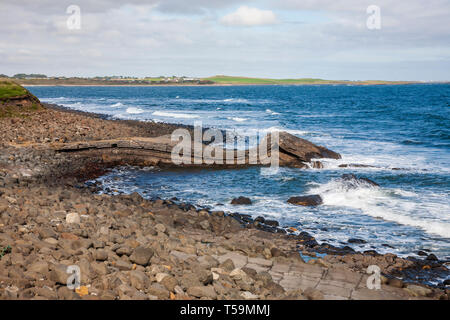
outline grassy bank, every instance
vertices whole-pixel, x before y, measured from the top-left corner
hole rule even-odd
[[[7,80],[0,80],[0,99],[3,100],[14,97],[21,96],[28,94],[27,90],[21,86],[11,81]]]
[[[43,108],[39,100],[24,88],[16,83],[12,81],[8,80],[0,80],[0,118],[12,118],[17,117],[21,118],[29,116],[30,113],[40,110]]]

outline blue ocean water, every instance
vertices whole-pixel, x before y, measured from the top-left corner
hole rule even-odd
[[[357,250],[375,249],[380,252],[391,252],[401,255],[415,255],[418,250],[428,249],[442,259],[450,259],[450,84],[419,84],[394,86],[346,86],[342,85],[300,86],[136,87],[29,87],[28,89],[43,101],[63,105],[74,109],[107,114],[114,118],[191,124],[200,120],[204,126],[232,130],[245,136],[276,130],[284,130],[339,152],[343,159],[324,161],[325,168],[305,170],[282,168],[275,174],[270,174],[264,169],[217,170],[163,171],[152,169],[121,168],[101,178],[105,185],[118,192],[139,192],[148,197],[176,198],[215,209],[278,219],[283,226],[293,226],[311,233],[320,241],[342,246],[351,238],[367,239],[367,244],[351,244]],[[321,194],[325,204],[315,208],[293,206],[286,203],[288,197],[306,194]],[[364,186],[350,188],[339,178],[346,172],[369,178],[380,184],[380,188]],[[241,195],[249,197],[254,201],[252,206],[230,206],[231,199]],[[361,164],[373,167],[343,168],[341,164]]]

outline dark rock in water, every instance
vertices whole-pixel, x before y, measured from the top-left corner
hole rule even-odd
[[[395,247],[391,245],[387,244],[382,244],[382,246],[387,247],[393,249],[395,249]]]
[[[427,256],[426,260],[431,261],[438,261],[438,258],[435,256],[437,255],[431,254]]]
[[[279,222],[275,220],[265,220],[265,224],[270,226],[277,227],[279,226]]]
[[[348,246],[345,246],[341,249],[348,252],[356,252],[354,249]]]
[[[250,217],[252,216],[241,214],[241,218],[244,222],[248,223],[252,223],[255,221]]]
[[[377,256],[379,255],[377,251],[373,250],[367,250],[362,253],[373,256]]]
[[[319,205],[323,203],[322,198],[321,199],[320,195],[309,195],[307,196],[291,197],[287,202],[292,204],[306,206],[315,206]]]
[[[444,280],[443,284],[446,286],[450,286],[450,279],[445,279],[447,280]]]
[[[361,244],[367,243],[368,242],[362,239],[352,238],[348,240],[348,243]]]
[[[421,250],[420,251],[419,250],[417,254],[420,256],[427,256],[429,255],[425,252]]]
[[[367,184],[371,186],[378,187],[379,187],[379,184],[367,178],[361,177],[358,178],[356,175],[352,174],[343,174],[341,178],[345,181],[347,181],[351,183],[352,185],[357,184]]]
[[[261,216],[259,216],[253,220],[256,222],[263,223],[265,222],[265,218]]]
[[[231,204],[236,205],[251,205],[252,203],[250,199],[246,197],[241,196],[237,198],[234,198],[231,202]]]
[[[376,168],[375,166],[360,164],[356,164],[350,163],[352,164],[342,164],[337,167],[344,168],[350,167],[361,168]]]

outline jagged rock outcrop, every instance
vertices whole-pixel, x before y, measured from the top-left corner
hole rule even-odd
[[[308,206],[315,206],[319,205],[323,203],[323,201],[320,195],[309,195],[305,196],[301,196],[293,197],[289,198],[287,202],[295,205]]]

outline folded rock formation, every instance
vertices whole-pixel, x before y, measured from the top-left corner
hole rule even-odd
[[[270,136],[266,137],[269,141],[262,146],[267,146],[267,152],[259,155],[260,145],[254,149],[237,151],[238,150],[223,149],[219,150],[222,156],[216,157],[214,151],[212,156],[205,155],[204,151],[207,145],[201,144],[202,152],[196,154],[194,147],[190,150],[189,161],[176,165],[172,159],[172,149],[178,145],[178,141],[172,141],[170,134],[152,138],[144,137],[135,137],[106,140],[87,141],[70,143],[55,143],[51,146],[58,152],[70,152],[91,157],[100,157],[106,162],[124,163],[132,165],[156,166],[180,166],[184,167],[197,166],[222,167],[236,167],[254,165],[270,165],[271,147]],[[341,159],[339,154],[324,147],[316,145],[306,140],[297,137],[286,132],[279,132],[279,165],[283,166],[304,168],[309,167],[321,167],[320,162],[311,160],[323,158]],[[257,154],[256,161],[249,161],[251,154]]]

